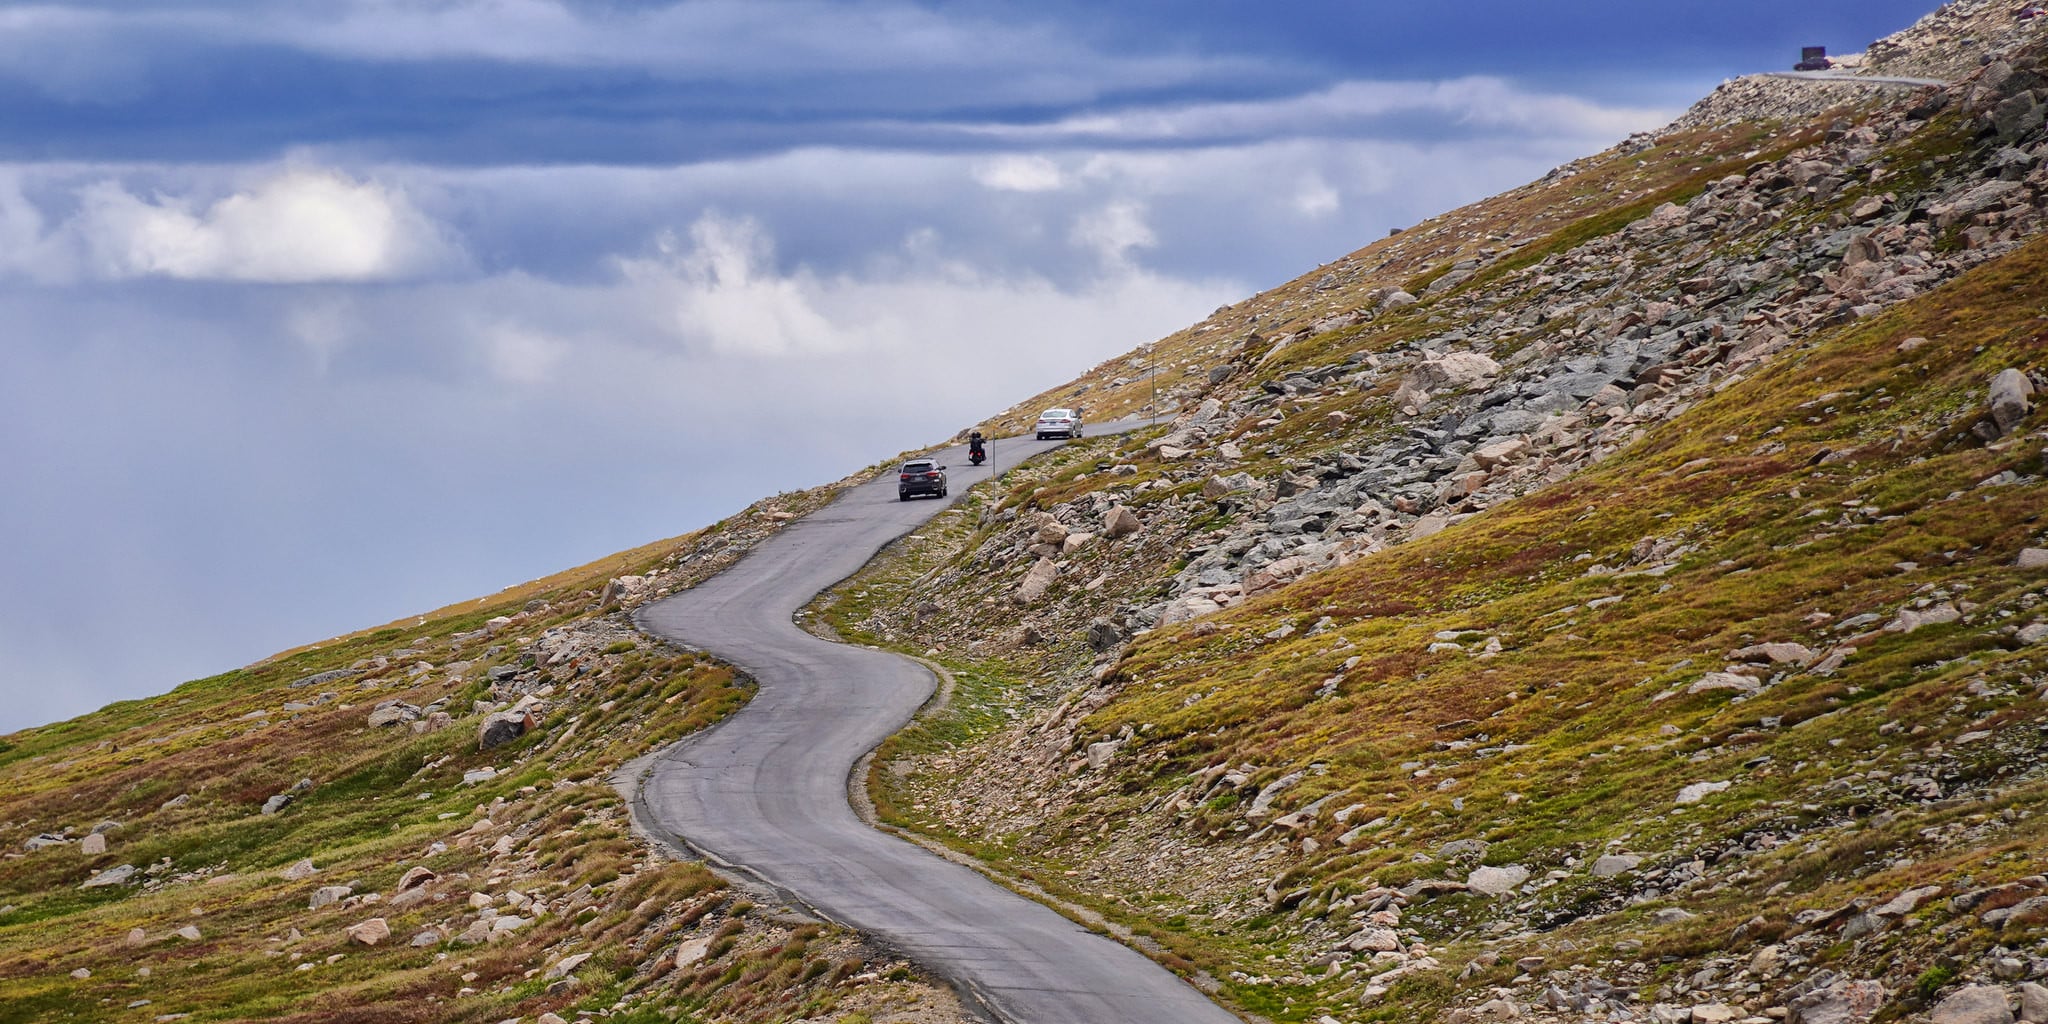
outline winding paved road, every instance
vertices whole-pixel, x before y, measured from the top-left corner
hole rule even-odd
[[[732,568],[690,591],[644,606],[635,617],[642,629],[707,651],[749,673],[760,688],[748,705],[723,723],[656,753],[633,801],[641,826],[693,849],[718,865],[758,878],[824,917],[859,929],[953,983],[965,999],[1005,1024],[1236,1024],[1239,1019],[1148,958],[921,848],[868,828],[848,805],[849,774],[856,761],[904,724],[935,689],[929,670],[894,654],[823,641],[795,627],[792,615],[818,592],[859,570],[880,548],[951,504],[951,499],[897,501],[893,478],[885,473],[765,542]],[[960,448],[943,451],[955,493],[1054,444],[1007,438],[992,445],[990,465],[970,469]]]

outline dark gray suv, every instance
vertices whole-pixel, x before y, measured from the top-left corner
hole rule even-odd
[[[927,495],[944,498],[948,493],[945,467],[928,458],[907,460],[899,470],[899,500],[906,501],[917,495]]]

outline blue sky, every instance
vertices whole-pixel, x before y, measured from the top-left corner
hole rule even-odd
[[[477,595],[720,518],[766,493],[818,483],[951,432],[1040,389],[1424,217],[1524,181],[1672,117],[1727,76],[1787,66],[1806,42],[1853,52],[1931,6],[1874,0],[1533,4],[1237,3],[332,0],[328,3],[112,1],[0,6],[0,513],[0,731],[58,719],[248,662],[277,650]]]

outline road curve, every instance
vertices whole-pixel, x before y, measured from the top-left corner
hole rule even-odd
[[[633,813],[645,829],[693,849],[716,864],[756,877],[831,920],[857,928],[951,982],[969,1002],[1005,1024],[1233,1024],[1240,1021],[1187,983],[1135,951],[1090,931],[962,866],[865,826],[847,803],[849,774],[855,761],[905,724],[935,689],[929,670],[895,654],[823,641],[795,627],[792,615],[818,592],[859,570],[880,548],[951,504],[953,499],[897,501],[893,478],[885,473],[764,542],[734,567],[690,590],[642,607],[635,619],[643,630],[705,650],[749,673],[760,687],[750,703],[727,720],[656,753],[634,797]],[[970,469],[958,447],[942,453],[955,493],[1054,444],[1006,438],[991,445],[991,464]]]

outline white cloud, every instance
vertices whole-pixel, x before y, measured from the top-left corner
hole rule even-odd
[[[1331,185],[1318,174],[1309,174],[1298,185],[1293,195],[1292,204],[1295,210],[1305,217],[1313,219],[1325,217],[1338,211],[1341,206],[1341,196]]]
[[[481,330],[480,336],[490,368],[500,378],[509,382],[528,385],[539,384],[549,381],[572,351],[571,343],[541,331],[515,324],[494,323]]]
[[[79,212],[64,228],[78,238],[93,275],[112,278],[158,276],[180,279],[283,283],[387,280],[435,272],[458,261],[457,251],[441,229],[412,205],[403,193],[374,182],[360,182],[329,170],[292,167],[205,206],[177,196],[137,197],[115,181],[100,182],[81,191]]]
[[[815,306],[823,286],[806,270],[784,277],[773,270],[773,240],[755,220],[710,214],[700,219],[690,230],[691,247],[683,249],[671,235],[660,240],[658,258],[620,260],[622,274],[662,311],[669,330],[679,337],[719,353],[770,356],[841,351],[865,344],[861,325],[832,321]]]
[[[1042,192],[1058,190],[1065,186],[1066,180],[1058,164],[1048,157],[1037,155],[1010,155],[992,159],[977,165],[973,172],[976,181],[993,191]]]
[[[1155,246],[1157,239],[1145,218],[1146,211],[1142,204],[1130,201],[1117,201],[1083,215],[1074,224],[1069,236],[1075,244],[1096,253],[1105,264],[1114,267],[1128,263],[1132,250]]]

